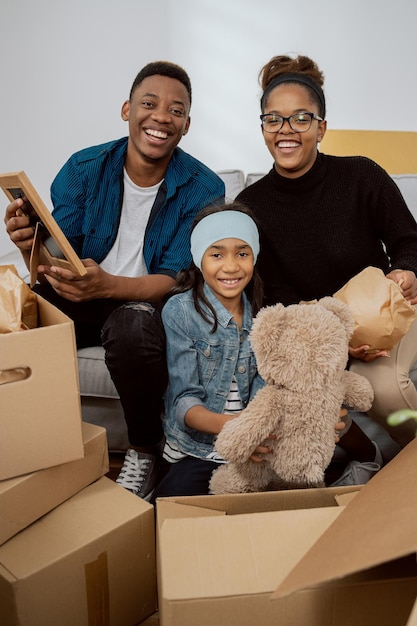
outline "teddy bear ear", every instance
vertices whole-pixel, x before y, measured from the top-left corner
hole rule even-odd
[[[281,333],[280,329],[284,323],[285,315],[285,307],[280,303],[275,305],[261,308],[254,320],[250,334],[251,340],[253,344],[260,344],[264,341],[266,344],[270,344],[271,337],[276,333]]]
[[[349,306],[344,303],[336,298],[328,296],[320,299],[319,304],[336,315],[341,321],[345,325],[347,333],[350,338],[354,330],[355,322],[353,313]]]

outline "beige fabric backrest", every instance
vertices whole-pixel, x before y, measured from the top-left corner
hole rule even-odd
[[[369,157],[380,165],[390,174],[412,174],[417,173],[417,132],[399,131],[338,130],[328,129],[320,146],[321,152],[338,156],[354,156],[359,155]]]

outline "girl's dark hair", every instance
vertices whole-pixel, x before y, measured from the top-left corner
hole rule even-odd
[[[284,74],[298,74],[310,78],[323,90],[324,80],[324,75],[318,66],[316,62],[309,57],[304,55],[299,55],[294,58],[286,55],[278,55],[270,59],[262,68],[259,74],[259,80],[261,88],[265,92],[269,84],[276,78]],[[320,116],[325,118],[326,110],[324,95],[321,101],[314,89],[304,84],[303,86],[307,89],[312,100],[317,104]]]
[[[192,290],[194,305],[197,312],[202,316],[205,321],[209,323],[213,322],[211,333],[213,333],[217,330],[218,320],[215,310],[204,294],[204,278],[199,268],[192,262],[188,269],[182,270],[178,273],[176,279],[177,283],[175,287],[168,293],[167,297],[190,290]],[[253,276],[251,280],[247,286],[245,292],[252,305],[252,313],[254,318],[262,306],[263,302],[263,284],[255,265]],[[257,223],[252,213],[245,205],[235,201],[231,203],[207,207],[199,212],[192,225],[191,232],[201,220],[211,214],[226,211],[239,211],[248,215]],[[208,314],[207,309],[211,315]]]

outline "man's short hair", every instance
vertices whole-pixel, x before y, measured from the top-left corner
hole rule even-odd
[[[137,75],[132,85],[129,97],[130,100],[135,89],[143,82],[143,80],[151,76],[160,75],[175,79],[181,82],[185,87],[189,96],[190,104],[191,106],[192,95],[191,82],[189,76],[183,68],[173,63],[165,61],[156,61],[148,64],[141,69]]]

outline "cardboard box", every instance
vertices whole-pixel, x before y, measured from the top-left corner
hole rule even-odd
[[[9,478],[78,459],[83,457],[83,445],[81,429],[81,414],[75,339],[73,322],[61,312],[43,299],[38,296],[40,328],[0,335],[0,371],[28,368],[28,378],[0,385],[0,431],[0,480]]]
[[[417,626],[417,598],[416,600],[413,607],[413,608],[406,626]]]
[[[417,440],[411,443],[365,486],[240,495],[164,498],[157,500],[157,536],[159,609],[161,626],[213,626],[269,626],[274,623],[283,626],[400,626],[407,624],[417,593],[417,484],[415,480],[417,461]]]
[[[109,466],[106,429],[83,422],[82,427],[84,450],[84,457],[78,460],[52,467],[11,479],[0,481],[0,545],[57,506],[108,472]]]
[[[151,614],[156,610],[154,507],[104,476],[62,504],[0,547],[0,607],[1,623],[8,626],[133,626]]]

